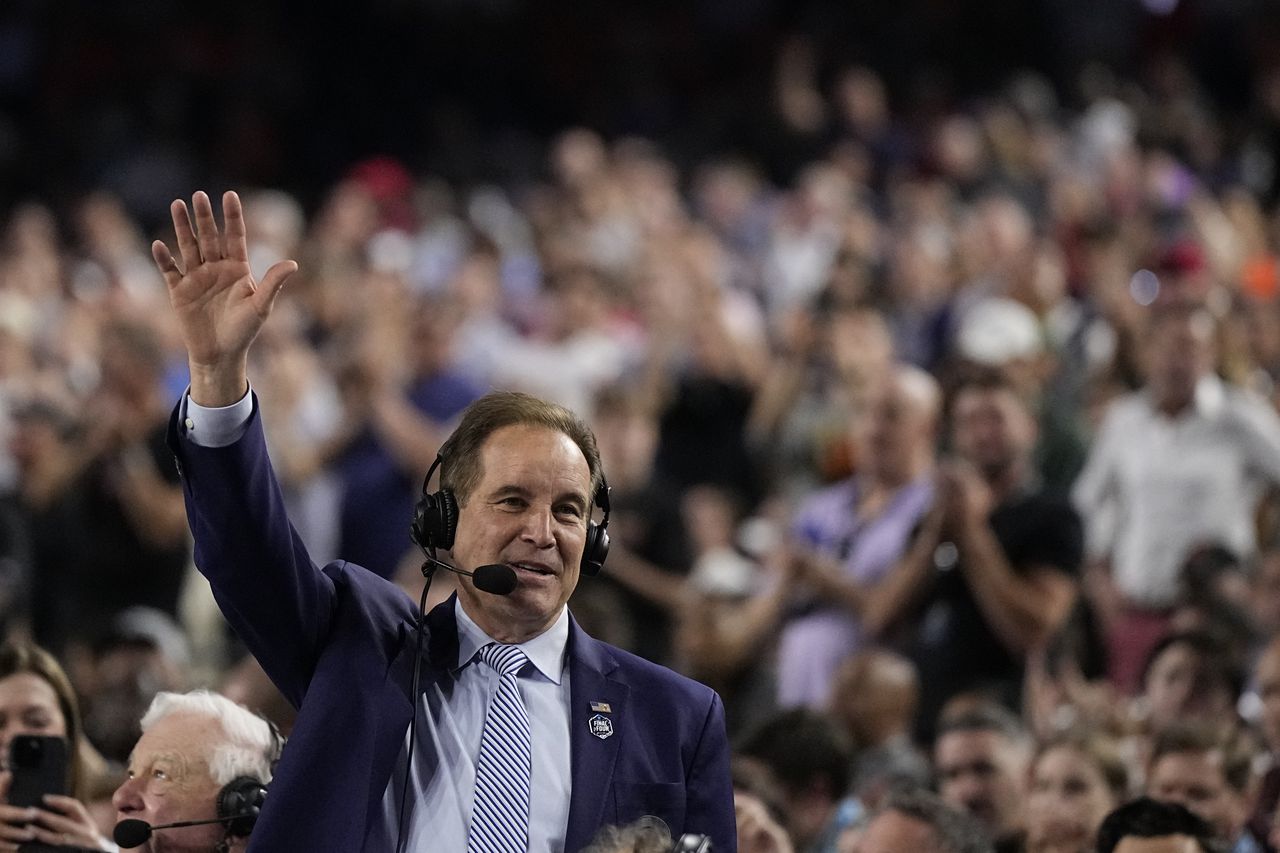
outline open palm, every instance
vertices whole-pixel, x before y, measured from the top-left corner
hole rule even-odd
[[[177,316],[192,369],[194,394],[198,374],[213,376],[226,385],[238,383],[243,394],[243,373],[249,347],[269,314],[281,286],[298,267],[292,260],[277,263],[268,270],[260,283],[254,280],[249,264],[243,209],[237,194],[229,191],[223,196],[224,232],[219,232],[209,196],[199,191],[193,197],[194,226],[185,202],[177,199],[170,205],[181,263],[161,240],[152,244],[153,257],[165,279],[171,303]]]

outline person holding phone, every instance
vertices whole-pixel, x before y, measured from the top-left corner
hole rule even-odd
[[[0,646],[0,763],[0,851],[35,850],[53,848],[114,851],[118,848],[100,833],[83,803],[91,776],[90,764],[91,748],[83,739],[78,703],[69,679],[54,656],[40,647],[26,643],[6,643]],[[18,754],[28,756],[26,763],[38,776],[47,776],[49,767],[30,767],[35,762],[61,761],[65,768],[57,791],[43,794],[41,805],[20,806],[9,803],[15,769],[11,763],[11,748],[16,738],[34,735],[65,739],[65,749],[40,748],[43,741],[28,739]],[[20,786],[36,794],[34,787]]]

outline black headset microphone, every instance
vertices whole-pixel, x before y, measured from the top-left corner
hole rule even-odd
[[[160,830],[213,824],[227,822],[236,818],[216,818],[207,820],[185,821],[166,824],[152,825],[140,819],[126,819],[117,823],[113,830],[113,840],[121,849],[129,849],[138,847],[146,843],[150,839],[153,832]]]
[[[425,560],[436,568],[443,568],[451,572],[471,578],[476,588],[487,593],[504,596],[514,591],[518,584],[516,573],[510,566],[503,564],[485,564],[472,571],[460,569],[437,559],[429,554],[424,553]],[[423,574],[428,578],[428,587],[432,576],[424,563]]]

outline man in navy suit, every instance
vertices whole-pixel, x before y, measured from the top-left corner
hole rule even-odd
[[[224,195],[225,232],[220,233],[207,195],[193,197],[194,225],[184,201],[172,204],[179,256],[158,241],[152,246],[187,348],[193,381],[172,422],[171,439],[182,475],[197,561],[228,620],[300,714],[252,839],[252,851],[488,850],[470,822],[491,776],[480,750],[487,709],[498,707],[500,674],[479,663],[486,647],[519,648],[523,662],[516,678],[527,734],[498,741],[526,743],[527,811],[515,820],[519,848],[578,852],[601,827],[655,815],[674,832],[708,834],[719,852],[736,848],[728,749],[720,700],[710,689],[588,637],[574,622],[565,605],[578,581],[601,469],[593,435],[570,411],[523,395],[493,394],[475,404],[442,450],[441,484],[457,497],[450,558],[461,569],[499,563],[513,568],[518,586],[508,597],[483,592],[461,577],[458,595],[429,613],[420,692],[410,696],[417,635],[415,606],[399,589],[364,569],[341,561],[318,569],[290,527],[265,448],[256,401],[247,382],[247,353],[295,263],[281,261],[256,282],[248,265],[243,213],[235,193]],[[411,750],[407,732],[416,713],[418,734]]]

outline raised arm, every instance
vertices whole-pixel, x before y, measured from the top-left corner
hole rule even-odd
[[[178,416],[171,423],[170,443],[179,460],[188,518],[195,544],[195,564],[209,580],[223,614],[282,691],[296,706],[304,696],[333,611],[334,582],[315,566],[288,521],[283,496],[270,465],[258,413],[248,406],[243,435],[233,443],[211,445],[192,440]],[[261,282],[255,281],[249,268],[243,215],[238,197],[229,191],[224,197],[225,233],[219,233],[208,196],[198,192],[193,199],[194,229],[185,203],[177,201],[171,206],[180,257],[176,258],[162,242],[153,243],[153,256],[164,276],[191,364],[191,403],[218,408],[242,401],[247,391],[247,355],[285,279],[297,268],[291,260],[274,265]]]
[[[261,282],[255,281],[249,264],[245,224],[239,195],[230,191],[223,195],[224,231],[218,229],[210,199],[203,191],[193,196],[191,213],[183,200],[174,200],[171,209],[179,257],[175,257],[162,240],[152,245],[153,257],[163,276],[188,354],[191,377],[191,399],[202,406],[223,407],[240,400],[248,390],[247,353],[271,310],[276,297],[288,277],[298,269],[293,260],[279,261],[268,270]]]

